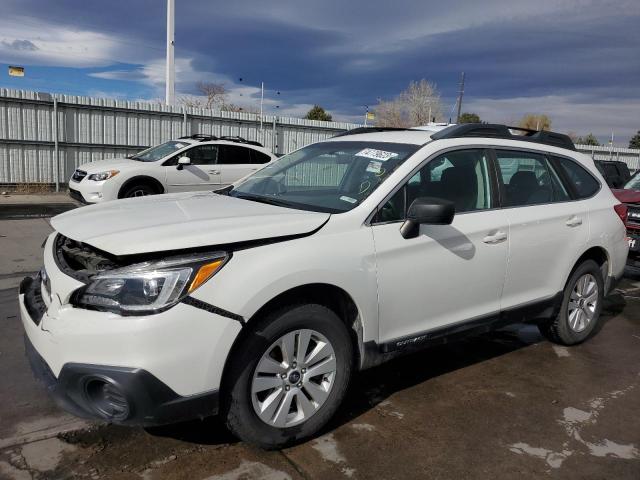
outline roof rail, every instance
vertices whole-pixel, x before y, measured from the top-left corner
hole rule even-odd
[[[406,131],[411,129],[406,128],[396,127],[359,127],[343,132],[337,134],[332,138],[339,137],[349,135],[370,133],[390,131]]]
[[[196,133],[197,134],[195,134],[179,137],[179,139],[192,139],[202,141],[209,141],[218,140],[218,137],[212,135]]]
[[[222,136],[218,138],[220,139],[218,140],[224,140],[238,143],[242,143],[263,147],[263,146],[264,145],[259,142],[255,141],[247,140],[242,137],[238,136]]]
[[[519,127],[513,127],[500,124],[488,124],[470,123],[454,125],[432,134],[431,138],[435,140],[466,137],[484,137],[505,139],[526,141],[554,146],[572,150],[576,150],[574,143],[568,135],[544,130],[540,131]],[[524,134],[515,134],[511,131],[520,131]]]

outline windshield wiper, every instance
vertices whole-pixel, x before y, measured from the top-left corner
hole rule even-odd
[[[278,200],[274,198],[255,195],[238,194],[234,196],[241,199],[263,203],[271,205],[287,207],[292,208],[290,203],[282,200]]]

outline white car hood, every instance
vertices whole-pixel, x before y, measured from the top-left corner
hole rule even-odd
[[[305,211],[270,205],[208,192],[186,192],[119,200],[84,207],[64,213],[53,218],[50,223],[56,230],[71,239],[83,242],[114,255],[124,255],[221,245],[232,243],[309,233],[323,225],[329,218],[330,214]]]
[[[78,169],[85,171],[89,174],[102,172],[108,170],[116,169],[121,170],[132,167],[140,166],[140,161],[124,158],[113,158],[109,159],[99,160],[78,166]]]

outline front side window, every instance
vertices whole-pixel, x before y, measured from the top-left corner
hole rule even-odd
[[[500,177],[504,186],[504,195],[503,204],[508,207],[532,205],[564,201],[569,200],[569,196],[556,173],[545,156],[533,153],[516,151],[495,150]]]
[[[578,199],[582,199],[590,197],[596,193],[599,190],[600,186],[599,182],[583,167],[576,162],[562,157],[554,157],[564,172],[569,181],[572,185],[577,195]]]
[[[142,151],[130,157],[132,159],[140,161],[151,162],[159,160],[190,145],[188,142],[170,141]]]
[[[378,213],[376,222],[386,222],[403,220],[409,207],[414,200],[420,197],[436,197],[454,202],[456,213],[460,213],[486,209],[491,207],[491,192],[487,153],[482,149],[471,149],[448,152],[441,155],[430,161],[408,180],[404,186],[394,194],[392,198],[382,206]]]
[[[185,156],[189,157],[192,165],[212,165],[216,163],[217,157],[217,145],[203,145],[201,146],[195,147],[185,152]]]
[[[365,199],[400,165],[418,149],[419,145],[382,142],[330,141],[311,145],[284,156],[260,170],[232,190],[229,195],[241,198],[308,210],[341,213],[351,210]]]

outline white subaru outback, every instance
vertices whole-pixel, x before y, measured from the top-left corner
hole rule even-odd
[[[235,136],[216,137],[211,135],[195,134],[152,147],[127,158],[101,160],[78,166],[69,181],[69,195],[77,201],[87,204],[132,197],[175,192],[213,190],[225,187],[254,172],[277,157],[259,143]]]
[[[315,434],[338,409],[354,373],[401,354],[473,333],[484,332],[516,322],[535,322],[549,339],[568,346],[582,342],[597,330],[603,299],[622,275],[628,250],[624,224],[625,208],[616,200],[590,158],[576,152],[567,136],[548,132],[528,132],[519,136],[503,125],[455,125],[439,131],[361,129],[301,149],[277,160],[238,184],[218,192],[174,194],[123,200],[82,208],[55,217],[44,250],[44,266],[39,275],[22,281],[19,296],[27,350],[33,369],[64,408],[78,415],[128,425],[154,425],[219,414],[238,437],[266,448],[282,447]]]

